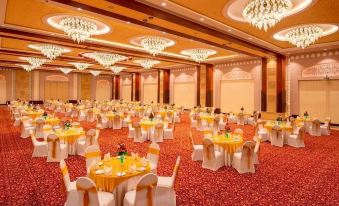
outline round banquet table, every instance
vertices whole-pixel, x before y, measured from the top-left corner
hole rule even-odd
[[[281,122],[283,123],[278,124],[282,130],[284,141],[284,143],[288,143],[287,142],[289,136],[293,131],[293,129],[292,125],[287,124],[286,122]],[[274,122],[270,121],[272,122],[267,122],[264,126],[267,130],[270,137],[271,137],[272,128],[276,125],[275,122]]]
[[[115,196],[116,205],[121,206],[123,205],[123,200],[126,192],[133,189],[136,185],[140,177],[150,172],[150,164],[147,160],[143,163],[142,158],[138,157],[125,156],[124,164],[121,164],[119,157],[112,157],[107,160],[100,161],[97,165],[92,166],[90,170],[89,176],[96,184],[97,188],[103,191],[109,192],[113,192]],[[105,169],[107,169],[111,172],[105,172]]]
[[[27,115],[32,119],[36,119],[38,117],[42,116],[43,112],[44,111],[27,111]]]
[[[213,122],[214,118],[214,116],[203,115],[202,114],[201,119],[204,120],[209,123],[209,124]]]
[[[236,151],[237,149],[241,147],[243,143],[243,139],[241,135],[235,134],[230,134],[229,138],[224,135],[220,135],[212,136],[212,139],[213,143],[221,148],[222,148],[225,153],[225,165],[228,166],[232,166],[232,161],[233,155]]]
[[[55,134],[67,145],[68,149],[68,154],[72,155],[76,155],[76,145],[77,141],[81,136],[85,135],[85,131],[82,130],[82,128],[71,128],[67,130],[62,129],[56,130],[56,132]]]

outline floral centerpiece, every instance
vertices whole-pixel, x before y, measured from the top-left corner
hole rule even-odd
[[[65,120],[64,126],[65,130],[67,130],[71,127],[71,123],[68,119],[66,122]]]
[[[304,118],[307,119],[309,115],[307,111],[305,111],[304,114]]]
[[[48,115],[46,111],[45,111],[42,116],[44,116],[42,117],[46,120]]]
[[[152,111],[149,116],[149,118],[152,122],[154,118],[154,115]]]
[[[125,145],[123,143],[119,143],[121,144],[118,144],[117,149],[117,154],[120,158],[120,163],[123,164],[124,160],[126,155],[128,155],[127,149]]]
[[[230,137],[231,129],[228,123],[225,125],[225,135],[228,139],[229,135]]]

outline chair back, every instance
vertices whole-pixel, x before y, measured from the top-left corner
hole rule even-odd
[[[79,206],[96,206],[100,205],[97,191],[95,183],[90,178],[86,177],[79,177],[76,181],[76,187],[78,194],[79,202]]]
[[[90,145],[92,146],[88,146],[85,150],[86,166],[88,172],[90,168],[93,164],[93,163],[101,161],[101,153],[100,149],[98,145]]]
[[[43,134],[43,127],[45,123],[45,122],[42,118],[38,118],[37,120],[36,118],[35,124],[36,122],[35,133],[36,134]]]
[[[54,132],[52,126],[48,124],[45,124],[43,127],[43,131],[44,139],[47,139],[47,137],[49,134],[53,134]]]
[[[301,127],[298,132],[298,139],[303,142],[306,134],[306,132],[304,127]]]
[[[312,121],[312,133],[318,134],[320,130],[321,121],[318,119],[316,119]]]
[[[157,165],[158,163],[160,151],[160,146],[156,143],[154,142],[150,144],[148,150],[146,158],[154,165]]]
[[[54,134],[49,134],[47,137],[48,150],[47,159],[48,162],[55,161],[59,161],[60,159],[61,152],[60,145],[60,141],[59,137],[58,137]]]
[[[275,125],[275,127],[274,125],[271,131],[271,134],[273,138],[277,139],[282,138],[282,130],[280,126],[279,125]]]
[[[211,139],[207,138],[204,138],[202,143],[203,147],[203,158],[209,161],[213,161],[215,160],[215,156],[214,145]]]
[[[176,180],[176,179],[180,163],[180,158],[181,160],[180,156],[178,156],[175,164],[171,178],[172,180],[172,186],[173,188]]]
[[[164,127],[162,123],[159,123],[155,125],[154,132],[154,137],[157,138],[161,138],[163,137],[163,133]]]
[[[96,130],[95,129],[91,129],[87,131],[86,136],[86,146],[94,145],[96,144],[96,140],[95,138],[96,134]]]
[[[253,164],[253,157],[254,153],[255,145],[253,141],[247,141],[243,144],[242,148],[242,152],[241,159],[242,161],[247,163],[247,166],[249,170]]]
[[[68,192],[68,189],[70,185],[70,176],[68,170],[68,168],[64,160],[61,160],[60,163],[60,168],[63,178],[63,179],[65,186],[65,187]]]
[[[136,193],[134,205],[137,206],[146,206],[144,205],[151,206],[156,206],[155,203],[155,192],[157,184],[158,178],[155,174],[151,173],[149,173],[140,178],[139,182],[137,184],[136,189]]]
[[[136,123],[132,126],[134,129],[134,138],[140,138],[141,136],[141,127],[140,123]]]

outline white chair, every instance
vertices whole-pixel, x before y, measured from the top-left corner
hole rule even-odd
[[[87,112],[86,121],[89,122],[94,122],[96,119],[94,113],[92,109],[88,109]]]
[[[181,112],[175,112],[174,115],[174,122],[176,123],[180,123],[181,121]]]
[[[220,118],[219,125],[219,131],[221,131],[225,130],[225,126],[226,126],[228,119],[227,121],[227,116],[226,118],[226,122],[225,120],[225,116],[222,114],[220,114],[219,117]]]
[[[324,124],[320,126],[321,132],[322,135],[326,135],[326,136],[330,135],[330,132],[331,122],[330,118],[326,118],[325,122]]]
[[[156,205],[176,206],[176,195],[174,187],[176,178],[177,176],[178,170],[180,163],[180,156],[179,156],[176,161],[172,175],[173,176],[168,177],[158,176],[158,180],[156,192]]]
[[[147,139],[147,132],[143,130],[142,129],[139,123],[136,123],[138,124],[134,125],[133,130],[134,128],[134,142],[138,142],[141,143],[146,141]]]
[[[86,132],[86,137],[84,138],[79,138],[77,141],[76,150],[78,155],[83,155],[85,151],[85,149],[89,146],[94,145],[98,145],[98,142],[96,136],[99,131],[100,133],[100,130],[91,129]]]
[[[54,132],[52,126],[48,124],[45,124],[43,127],[43,138],[46,140],[48,136],[48,135],[53,134],[54,134]]]
[[[72,200],[67,202],[66,206],[115,206],[115,202],[114,195],[111,193],[107,192],[97,191],[95,183],[89,178],[85,177],[81,177],[76,180],[76,182],[77,198],[73,198]]]
[[[113,129],[121,129],[122,127],[122,121],[120,116],[119,115],[115,115],[113,119]]]
[[[271,135],[271,145],[277,146],[279,147],[283,147],[284,142],[283,133],[281,127],[277,125],[274,125],[271,131],[270,137]]]
[[[139,182],[138,182],[135,190],[130,191],[125,194],[123,206],[149,206],[151,205],[156,206],[155,202],[156,196],[155,198],[157,183],[158,179],[156,175],[149,173],[151,174],[147,174],[140,178]]]
[[[33,150],[32,157],[45,157],[47,156],[48,146],[47,148],[47,143],[44,139],[44,141],[38,141],[35,136],[33,130],[31,130],[30,133],[32,141],[33,146]]]
[[[156,143],[152,142],[149,146],[146,158],[150,162],[151,168],[151,172],[155,174],[157,173],[157,167],[159,159],[160,150],[160,146]]]
[[[14,121],[13,126],[20,126],[21,121],[20,117],[21,119],[20,113],[16,112],[15,114],[14,112]]]
[[[220,123],[220,117],[217,116],[217,118],[216,116],[212,123],[212,128],[211,126],[213,133],[218,132],[220,131],[220,127],[219,129]]]
[[[321,129],[320,127],[321,123],[319,119],[316,119],[312,121],[311,132],[311,136],[321,136]]]
[[[195,113],[193,114],[192,115],[190,119],[191,121],[191,127],[193,128],[197,128],[197,124],[196,115]]]
[[[71,111],[71,117],[74,118],[79,116],[79,112],[78,111],[74,106]]]
[[[203,145],[196,145],[194,142],[191,131],[189,135],[192,148],[193,151],[191,156],[193,161],[202,161],[203,159]]]
[[[256,141],[256,142],[253,155],[253,163],[255,164],[259,164],[259,160],[260,146],[260,141]]]
[[[81,109],[78,113],[78,121],[86,121],[86,115],[85,110]]]
[[[131,121],[130,115],[128,115],[123,119],[122,123],[122,127],[129,127],[129,124]]]
[[[132,123],[129,123],[128,126],[128,138],[134,138],[135,132],[135,130],[133,126],[132,127]]]
[[[50,134],[47,138],[48,149],[47,156],[47,162],[60,162],[60,160],[65,159],[68,157],[67,145],[60,143],[60,141],[58,137],[54,134]]]
[[[240,125],[244,125],[245,123],[245,118],[243,113],[239,113],[237,117],[237,124]]]
[[[61,160],[60,163],[60,168],[63,178],[63,179],[67,193],[71,192],[76,191],[76,182],[74,181],[70,181],[70,177],[69,175],[68,168],[64,160]]]
[[[32,126],[28,117],[26,116],[25,116],[21,118],[22,123],[21,124],[21,133],[20,137],[23,138],[28,138],[30,135],[30,130],[33,130],[34,132],[35,127]]]
[[[172,127],[170,128],[165,128],[164,131],[164,139],[172,139],[174,138],[173,131],[174,133],[175,123],[172,123]]]
[[[263,122],[257,122],[259,123],[255,123],[254,126],[256,135],[259,137],[260,141],[270,141],[268,134],[268,132],[266,128],[264,126],[265,123]]]
[[[150,141],[151,140],[153,142],[163,142],[164,136],[164,127],[162,123],[159,123],[155,125],[154,129],[151,133]]]
[[[91,166],[92,166],[96,163],[100,162],[101,160],[101,153],[100,149],[98,145],[90,145],[92,146],[88,146],[85,150],[86,166],[87,175],[88,174],[89,174]]]
[[[231,112],[228,116],[228,122],[231,123],[237,123],[237,117],[232,113]]]
[[[204,138],[203,141],[203,160],[202,167],[208,169],[215,171],[216,171],[220,168],[225,165],[224,157],[223,153],[215,150],[214,147],[214,145],[211,139],[207,138]]]
[[[248,141],[244,143],[242,147],[241,152],[238,152],[234,153],[233,158],[232,165],[240,174],[247,173],[255,173],[255,170],[253,158],[255,145],[254,142],[250,141]]]
[[[305,131],[304,127],[303,127],[301,128],[300,128],[298,133],[297,135],[293,134],[289,136],[288,141],[288,145],[295,147],[305,147],[304,141]]]

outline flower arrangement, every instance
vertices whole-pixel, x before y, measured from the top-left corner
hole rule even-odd
[[[125,145],[123,143],[119,143],[121,144],[118,144],[117,149],[117,155],[120,156],[120,163],[123,164],[125,157],[125,155],[128,155],[127,149]]]
[[[231,134],[231,129],[228,123],[225,125],[225,135],[228,139],[230,132]]]
[[[152,111],[149,116],[149,119],[152,121],[154,117],[154,115]]]
[[[43,119],[46,119],[48,115],[46,111],[45,111],[42,116],[45,118]]]
[[[67,131],[71,126],[71,124],[69,120],[67,120],[66,122],[65,120],[64,126]]]

